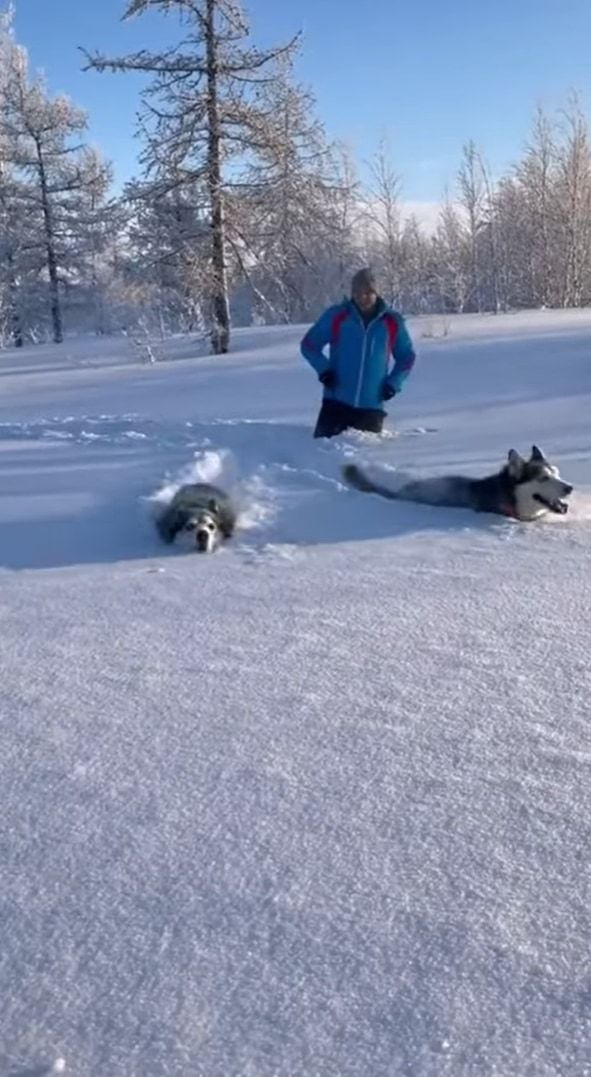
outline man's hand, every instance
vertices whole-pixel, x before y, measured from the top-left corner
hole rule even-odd
[[[334,389],[337,385],[338,381],[335,370],[329,368],[320,375],[319,376],[319,380],[326,388],[330,389]]]
[[[385,383],[383,387],[382,394],[383,401],[387,401],[391,399],[397,394],[397,390],[396,390],[387,383]]]

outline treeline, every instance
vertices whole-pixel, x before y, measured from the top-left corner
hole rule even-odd
[[[372,264],[380,275],[386,297],[408,314],[497,311],[528,307],[574,307],[591,303],[591,155],[587,121],[575,97],[555,120],[538,111],[520,161],[500,180],[493,177],[482,152],[470,141],[463,148],[455,189],[442,204],[435,230],[428,233],[415,217],[404,217],[400,182],[386,145],[378,147],[367,182],[362,183],[350,153],[327,138],[310,91],[296,82],[293,71],[298,38],[263,51],[253,44],[242,8],[231,0],[128,0],[126,17],[139,16],[148,8],[179,9],[178,43],[156,54],[145,50],[121,58],[86,53],[84,65],[105,72],[141,71],[149,75],[141,100],[139,175],[114,198],[110,164],[86,142],[87,116],[65,97],[53,97],[42,80],[31,74],[25,50],[16,43],[9,14],[0,21],[0,345],[49,339],[61,341],[65,332],[204,332],[217,353],[229,349],[231,325],[307,321],[347,290],[350,274],[361,264]]]

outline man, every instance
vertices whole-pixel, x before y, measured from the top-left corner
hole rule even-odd
[[[358,271],[352,279],[351,298],[326,310],[306,334],[300,345],[302,356],[311,364],[324,388],[322,404],[313,437],[333,437],[349,428],[376,433],[381,433],[385,416],[383,404],[399,392],[415,361],[414,349],[402,316],[388,306],[379,295],[372,270],[366,268]],[[323,350],[329,345],[328,358]]]

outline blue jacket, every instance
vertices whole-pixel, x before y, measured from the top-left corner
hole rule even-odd
[[[345,301],[325,311],[305,335],[300,346],[302,355],[311,365],[319,376],[332,369],[336,377],[335,388],[324,390],[324,398],[337,400],[354,407],[366,409],[383,409],[384,388],[399,392],[415,361],[415,355],[411,339],[402,316],[380,300],[376,314],[366,327],[359,311],[352,301]],[[323,350],[328,344],[329,349],[328,358]]]

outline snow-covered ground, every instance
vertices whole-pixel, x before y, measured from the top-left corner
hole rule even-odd
[[[77,1077],[363,1077],[578,1076],[591,1073],[591,732],[591,313],[414,322],[420,360],[406,390],[390,409],[390,436],[316,444],[309,436],[318,401],[318,384],[297,353],[299,329],[242,330],[227,359],[196,358],[197,344],[173,340],[156,366],[139,366],[123,342],[75,343],[0,356],[0,1076],[37,1077],[60,1070]],[[534,525],[385,501],[342,488],[339,469],[346,458],[372,459],[424,473],[497,469],[511,446],[525,452],[536,440],[577,488],[568,517]],[[180,474],[219,475],[235,484],[243,525],[233,543],[211,558],[161,548],[151,523],[150,498]]]

